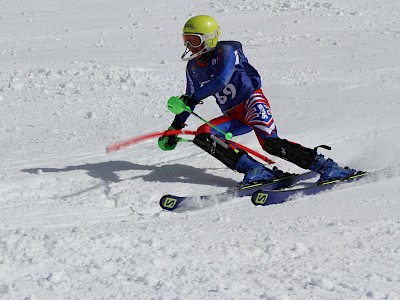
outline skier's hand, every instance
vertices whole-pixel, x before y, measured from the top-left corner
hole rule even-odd
[[[184,102],[183,103],[190,107],[192,107],[198,104],[194,99],[193,96],[183,95],[179,97],[181,98],[180,99]]]
[[[162,135],[158,140],[158,145],[162,150],[167,151],[174,150],[176,147],[179,140],[178,139],[178,135],[174,135],[170,136]],[[180,123],[175,122],[174,121],[168,129],[169,130],[178,130],[182,129],[185,125]]]

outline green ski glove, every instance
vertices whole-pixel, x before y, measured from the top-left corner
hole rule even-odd
[[[162,150],[167,151],[173,150],[176,148],[178,141],[178,137],[177,135],[173,135],[171,136],[161,136],[158,140],[158,145]],[[170,130],[177,130],[173,127],[171,126],[167,129]]]

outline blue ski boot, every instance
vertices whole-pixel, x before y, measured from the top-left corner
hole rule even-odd
[[[275,178],[281,176],[284,172],[276,168],[272,170],[266,167],[252,158],[247,154],[245,154],[239,159],[236,165],[236,170],[241,173],[244,173],[245,175],[244,179],[238,185],[246,185],[255,182],[261,182],[270,181]]]
[[[309,169],[318,173],[321,174],[320,178],[317,182],[317,184],[321,184],[325,182],[334,180],[339,179],[346,179],[352,175],[356,174],[356,170],[346,167],[342,168],[335,162],[331,158],[325,159],[322,154],[317,154]]]

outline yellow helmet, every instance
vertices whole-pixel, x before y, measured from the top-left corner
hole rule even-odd
[[[217,22],[213,17],[205,15],[199,15],[189,19],[185,24],[183,28],[183,36],[184,44],[187,48],[185,52],[182,56],[182,60],[189,60],[212,50],[217,46],[218,40],[220,34],[220,30],[219,26]],[[184,57],[190,50],[193,54],[186,58]],[[201,45],[203,48],[197,50]]]

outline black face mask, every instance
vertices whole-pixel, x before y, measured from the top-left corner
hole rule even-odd
[[[201,55],[201,58],[200,56],[199,60],[204,63],[208,63],[211,59],[213,55],[215,50],[213,50],[208,52],[207,52]]]

